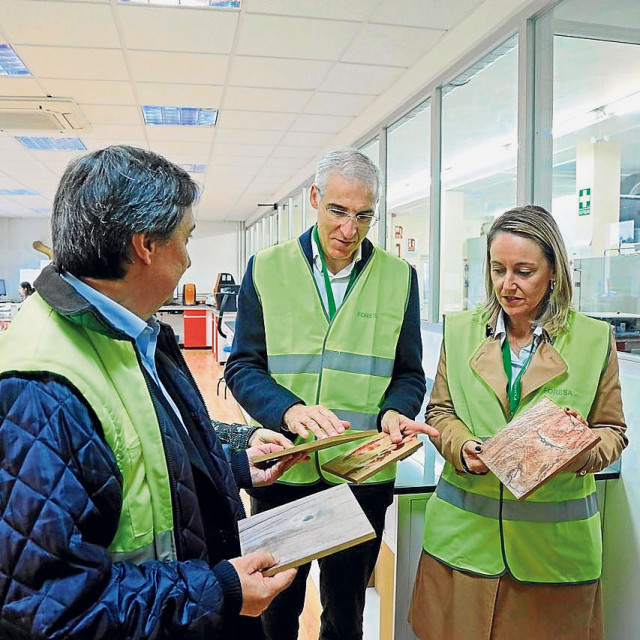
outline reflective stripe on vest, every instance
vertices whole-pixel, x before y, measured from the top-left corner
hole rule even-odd
[[[376,430],[379,411],[392,375],[397,343],[404,316],[410,288],[410,268],[407,263],[378,248],[374,248],[373,253],[331,321],[327,318],[311,268],[297,239],[258,252],[254,260],[254,283],[263,308],[268,369],[274,380],[294,393],[308,405],[320,404],[331,410],[340,418],[350,422],[353,430]],[[320,465],[332,458],[357,446],[351,444],[314,454],[309,462],[299,463],[284,475],[281,481],[292,484],[314,483],[322,476],[331,483],[339,483],[344,481],[322,471]],[[393,479],[396,471],[394,467],[372,477],[369,482],[381,482]]]
[[[172,560],[177,559],[173,530],[173,514],[169,478],[161,435],[153,403],[131,341],[113,339],[66,319],[51,308],[37,292],[25,301],[19,314],[0,340],[0,372],[48,372],[68,380],[91,407],[102,426],[106,442],[113,452],[123,480],[123,503],[116,533],[108,549],[112,557],[140,562],[151,559]]]
[[[446,463],[439,484],[426,509],[423,547],[431,555],[456,568],[486,576],[499,575],[508,570],[518,581],[543,583],[584,582],[597,579],[601,572],[601,540],[600,521],[593,475],[579,477],[561,472],[520,503],[491,473],[481,476],[457,473],[450,463]],[[507,418],[498,399],[490,388],[470,366],[474,356],[486,339],[485,320],[477,309],[449,315],[445,320],[444,345],[447,364],[447,382],[457,417],[480,439],[492,436],[506,425]],[[516,414],[522,413],[546,395],[552,401],[561,396],[563,404],[588,417],[609,352],[610,330],[608,324],[571,312],[568,331],[555,339],[553,348],[568,366],[566,371],[523,398]],[[456,531],[455,540],[451,539],[451,531]]]
[[[456,486],[441,478],[438,483],[436,491],[440,499],[463,510],[471,512],[484,517],[498,519],[501,514],[503,520],[512,520],[534,522],[563,522],[587,519],[598,513],[598,501],[596,492],[584,497],[573,500],[556,502],[526,502],[506,501],[468,492]]]
[[[394,359],[337,352],[326,350],[322,356],[306,355],[272,355],[268,357],[268,365],[269,373],[275,374],[282,373],[320,373],[322,368],[369,375],[390,377],[393,371]]]

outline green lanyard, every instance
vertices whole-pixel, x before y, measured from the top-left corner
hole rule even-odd
[[[519,406],[521,398],[521,379],[523,374],[527,368],[534,352],[533,343],[531,351],[518,375],[512,385],[511,383],[512,377],[511,349],[506,335],[502,347],[502,356],[504,368],[508,380],[507,389],[509,400],[509,404],[510,414],[513,415]]]
[[[327,269],[322,247],[319,240],[317,226],[314,227],[313,236],[318,248],[322,266],[322,272],[325,284],[327,299],[329,318],[330,322],[336,314],[336,305]],[[353,267],[345,294],[345,299],[357,277],[355,265]]]

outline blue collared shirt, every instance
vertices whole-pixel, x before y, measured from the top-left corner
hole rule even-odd
[[[176,405],[161,382],[156,368],[155,355],[160,326],[153,316],[146,322],[115,301],[69,273],[62,273],[61,277],[89,302],[118,330],[132,338],[139,353],[144,367],[156,383],[179,419],[184,427],[184,423]]]

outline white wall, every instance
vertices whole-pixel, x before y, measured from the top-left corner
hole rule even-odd
[[[48,218],[0,218],[0,277],[6,280],[8,296],[18,297],[17,289],[20,279],[20,269],[39,269],[41,261],[47,259],[45,255],[32,248],[32,242],[38,240],[51,247],[50,222]]]
[[[195,283],[197,295],[212,294],[218,272],[230,272],[238,283],[238,238],[239,224],[234,222],[198,221],[196,213],[196,228],[188,246],[189,253],[192,265],[185,273],[180,282],[180,294],[184,283]]]
[[[237,232],[239,227],[238,223],[228,222],[198,221],[196,216],[196,228],[189,244],[189,249],[192,265],[185,273],[180,282],[180,292],[183,282],[195,283],[198,295],[212,293],[218,272],[229,272],[238,282],[238,245]],[[45,255],[32,249],[32,241],[39,240],[51,247],[50,219],[35,219],[0,218],[0,277],[6,280],[8,294],[16,297],[20,269],[39,269],[41,259],[46,259]]]

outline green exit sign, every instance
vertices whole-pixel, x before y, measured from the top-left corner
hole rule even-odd
[[[589,215],[591,210],[591,188],[579,189],[579,206],[578,215],[581,216]]]

